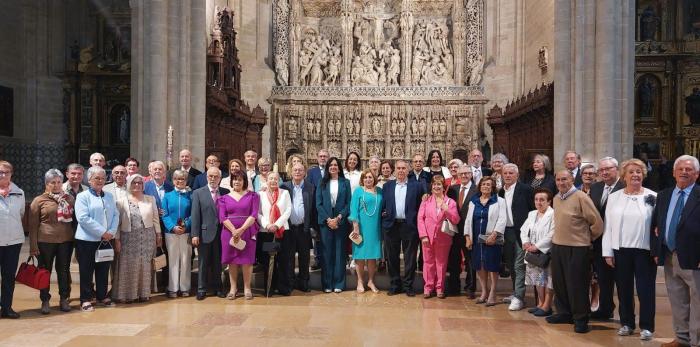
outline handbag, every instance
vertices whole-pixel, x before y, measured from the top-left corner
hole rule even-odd
[[[235,242],[233,237],[231,237],[229,241],[229,245],[239,250],[243,250],[244,249],[246,245],[246,241],[241,238],[239,238],[238,242]]]
[[[105,241],[102,241],[98,247],[95,254],[95,262],[104,262],[113,261],[114,259],[114,250],[109,242]],[[104,247],[102,246],[107,245]]]
[[[543,253],[540,251],[535,252],[526,252],[525,257],[525,261],[528,263],[541,268],[546,268],[549,264],[551,258],[549,253]]]
[[[152,267],[154,271],[157,271],[162,269],[167,266],[167,258],[162,248],[163,247],[159,247],[156,253],[156,255],[152,260]]]
[[[478,238],[478,243],[486,244],[486,242],[491,233],[487,233],[489,234],[480,234]],[[504,245],[505,242],[504,237],[502,234],[498,233],[496,239],[496,241],[494,245]]]
[[[353,239],[353,234],[355,233],[350,233],[349,235],[349,239],[354,243],[357,245],[360,245],[363,241],[362,235],[358,233],[357,233],[355,237]]]
[[[19,268],[16,277],[16,282],[23,284],[38,290],[46,289],[49,287],[50,279],[50,273],[47,269],[35,267],[34,262],[35,257],[29,256],[26,262],[22,263]]]
[[[265,252],[272,253],[276,253],[280,251],[281,247],[281,242],[271,241],[269,242],[263,242],[262,249]]]
[[[444,233],[448,234],[450,236],[454,236],[457,232],[457,226],[451,223],[449,220],[445,219],[442,223],[441,227],[441,231]]]

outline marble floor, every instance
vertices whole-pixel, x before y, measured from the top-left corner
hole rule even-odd
[[[671,315],[668,299],[664,297],[657,298],[656,335],[653,341],[641,342],[637,336],[617,337],[617,323],[592,323],[593,331],[584,335],[575,334],[571,325],[549,325],[542,319],[533,317],[525,311],[509,312],[505,304],[489,307],[474,304],[463,297],[451,297],[444,300],[433,298],[426,300],[419,296],[412,298],[401,295],[389,297],[385,292],[357,294],[354,290],[336,294],[294,292],[292,296],[267,298],[258,296],[250,302],[239,298],[233,301],[211,297],[199,302],[194,297],[169,299],[157,294],[148,304],[123,304],[113,308],[98,308],[92,313],[78,312],[76,298],[72,303],[74,311],[65,314],[57,310],[58,300],[52,300],[52,313],[46,316],[39,313],[38,292],[20,284],[15,292],[14,309],[23,316],[18,320],[0,320],[0,346],[198,346],[347,346],[539,346],[655,346],[672,340]],[[78,292],[78,286],[73,286],[73,298]]]

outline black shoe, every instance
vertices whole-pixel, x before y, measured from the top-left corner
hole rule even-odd
[[[538,307],[534,307],[527,310],[527,312],[531,314],[533,314],[539,310],[541,309]]]
[[[16,319],[20,318],[20,315],[16,312],[10,308],[10,309],[0,311],[0,318]]]
[[[226,298],[226,293],[223,291],[216,291],[216,296],[219,298]]]
[[[276,290],[277,294],[284,296],[291,296],[291,291],[284,291]]]
[[[467,291],[467,298],[471,300],[475,299],[476,297],[474,292],[472,291]]]
[[[317,271],[321,269],[321,266],[319,264],[315,264],[310,267],[311,272],[312,271]]]
[[[536,311],[532,314],[537,317],[548,317],[552,315],[553,313],[554,312],[550,309],[549,311],[545,311],[541,309],[538,308],[537,311]]]
[[[599,310],[594,312],[593,311],[590,315],[590,319],[592,320],[601,321],[608,321],[612,319],[612,314],[607,314]]]
[[[197,292],[196,296],[196,300],[201,301],[205,299],[206,297],[206,293],[204,292]]]
[[[408,297],[415,297],[416,293],[415,292],[412,288],[410,288],[405,291],[405,292]]]
[[[571,316],[559,314],[555,314],[557,315],[552,315],[546,318],[547,323],[552,324],[573,324],[573,320]]]
[[[308,284],[303,284],[305,285],[298,285],[297,288],[299,291],[306,292],[310,292],[310,290],[308,286]]]
[[[393,289],[389,289],[387,293],[388,296],[392,296],[403,293],[403,290],[401,289],[391,288]]]
[[[577,333],[583,334],[584,333],[588,333],[590,330],[590,326],[588,325],[588,321],[579,320],[574,322],[574,331]]]

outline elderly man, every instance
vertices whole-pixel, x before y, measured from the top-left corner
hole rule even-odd
[[[192,155],[190,150],[186,149],[182,149],[179,153],[180,169],[188,173],[187,180],[187,186],[192,187],[195,181],[196,177],[203,173],[192,166]],[[177,168],[168,171],[167,180],[172,182],[172,175]]]
[[[104,168],[106,164],[106,160],[104,155],[98,152],[97,152],[90,154],[89,161],[90,167],[98,166],[99,167]],[[83,178],[82,184],[86,186],[88,185],[88,182],[86,174]],[[109,183],[109,177],[107,183]]]
[[[160,218],[161,230],[166,230],[165,226],[162,219],[164,212],[162,208],[162,200],[166,192],[171,192],[174,188],[173,184],[166,180],[165,164],[160,161],[154,161],[148,166],[151,170],[151,175],[152,179],[145,183],[144,188],[144,194],[150,195],[154,197],[159,210]],[[161,277],[157,279],[158,286],[165,288],[165,286],[168,282],[168,277],[169,267],[164,267],[161,272]]]
[[[675,187],[665,189],[658,194],[652,228],[654,229],[651,236],[651,252],[658,265],[663,266],[666,284],[673,317],[673,326],[676,337],[674,341],[662,345],[663,347],[700,346],[700,188],[696,183],[700,174],[700,164],[697,158],[689,155],[682,155],[673,164],[673,175],[676,181]]]
[[[427,192],[429,189],[431,183],[432,175],[428,172],[424,170],[425,164],[425,160],[423,154],[414,154],[411,164],[412,168],[408,175],[408,180],[416,181],[423,186],[423,190]],[[420,266],[419,269],[423,269]]]
[[[506,265],[510,271],[513,287],[513,291],[512,295],[504,299],[504,302],[510,302],[509,311],[516,311],[524,308],[525,284],[525,266],[524,259],[525,253],[522,248],[522,241],[520,238],[520,229],[527,218],[530,211],[535,209],[532,189],[529,185],[523,184],[518,182],[519,172],[517,165],[510,163],[504,165],[502,170],[503,182],[503,188],[498,193],[506,202],[507,221],[504,235],[505,241],[503,252],[503,257]]]
[[[450,251],[448,259],[448,268],[449,276],[447,281],[448,295],[453,295],[457,296],[461,293],[460,282],[460,276],[462,269],[462,261],[464,256],[465,271],[468,273],[465,279],[465,290],[469,298],[473,300],[475,291],[476,281],[475,272],[469,264],[470,258],[470,251],[466,248],[465,239],[461,233],[456,233],[453,237],[452,245]],[[472,181],[472,169],[468,164],[463,164],[458,167],[456,179],[461,183],[450,186],[447,193],[448,197],[456,201],[460,218],[457,230],[464,230],[464,224],[468,210],[469,202],[472,197],[478,192],[476,185]]]
[[[248,179],[248,190],[253,191],[253,181],[259,173],[257,166],[258,155],[256,151],[252,150],[247,150],[244,154],[245,169],[246,175]]]
[[[126,168],[122,165],[116,165],[112,170],[112,176],[113,182],[105,185],[104,190],[111,193],[115,198],[115,202],[121,199],[127,197],[127,188],[126,186],[127,172]]]
[[[582,179],[581,175],[582,173],[580,169],[581,165],[581,157],[579,153],[570,150],[565,153],[562,160],[565,167],[571,173],[574,178],[574,185],[578,186],[582,184]]]
[[[208,184],[208,176],[206,172],[200,174],[196,177],[194,182],[192,186],[191,185],[192,190],[195,190],[205,186]],[[206,159],[205,164],[206,170],[213,167],[217,168],[221,170],[220,166],[221,162],[218,156],[214,155],[215,154],[210,154]],[[222,174],[223,177],[223,171]]]
[[[81,192],[88,189],[88,185],[80,183],[84,181],[84,169],[82,165],[76,163],[68,164],[65,174],[67,181],[63,183],[63,190],[74,198]]]
[[[587,195],[574,187],[574,178],[570,170],[561,170],[556,175],[556,183],[558,191],[554,198],[554,217],[555,229],[552,241],[551,260],[550,264],[555,297],[556,314],[546,318],[547,322],[551,324],[574,324],[574,332],[579,333],[587,333],[590,329],[589,324],[590,303],[588,292],[590,285],[590,248],[593,241],[601,236],[603,231],[603,222],[593,203]]]
[[[473,179],[474,183],[478,184],[482,177],[486,176],[490,176],[493,172],[487,168],[482,168],[483,156],[482,152],[478,149],[473,149],[469,155],[469,163],[471,166]]]

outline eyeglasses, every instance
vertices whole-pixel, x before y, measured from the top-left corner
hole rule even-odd
[[[0,176],[5,176],[10,175],[11,172],[9,171],[0,171]]]
[[[145,184],[141,181],[134,181],[133,180],[132,185],[142,185]]]
[[[600,167],[599,170],[600,172],[604,172],[617,168],[613,166],[609,167]]]

